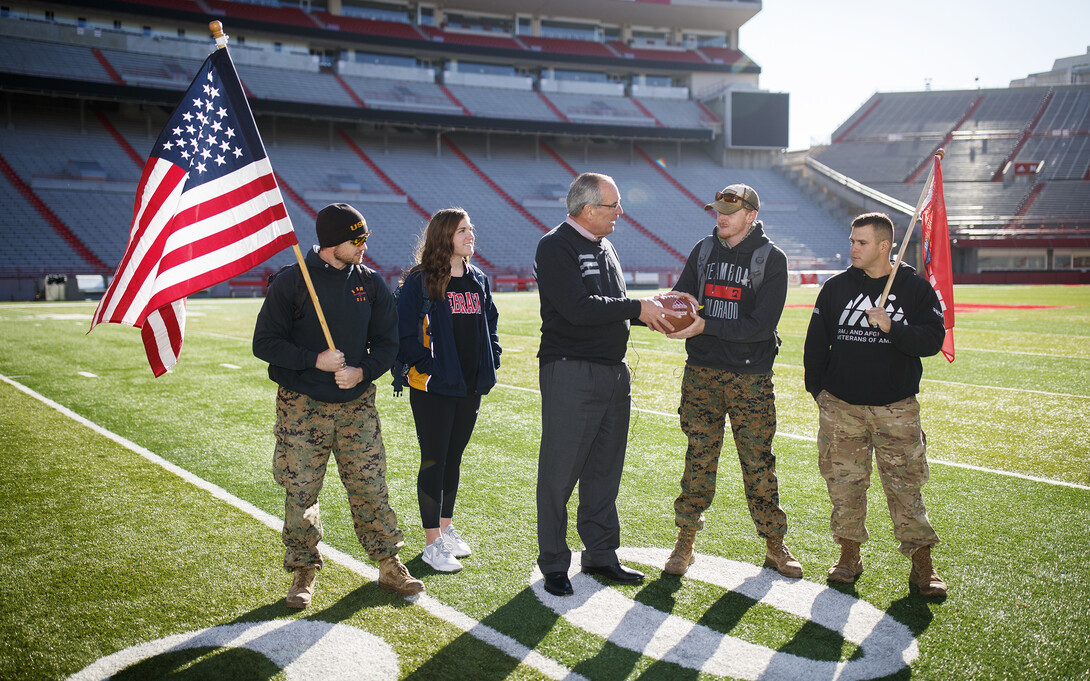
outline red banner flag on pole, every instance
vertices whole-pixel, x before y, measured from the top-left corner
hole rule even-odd
[[[949,362],[953,362],[955,357],[953,332],[954,322],[953,282],[949,234],[943,188],[940,158],[937,154],[934,158],[934,171],[932,185],[920,213],[923,249],[924,269],[928,279],[938,295],[944,319],[944,324],[946,332],[941,351]]]
[[[115,274],[92,319],[91,330],[100,322],[120,323],[140,328],[148,359],[156,378],[170,369],[178,361],[184,336],[185,297],[241,274],[297,241],[282,197],[242,87],[226,49],[217,49],[208,57],[154,145],[138,185],[128,245]]]

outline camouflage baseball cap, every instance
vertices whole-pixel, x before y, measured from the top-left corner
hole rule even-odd
[[[722,214],[733,214],[744,207],[750,210],[759,211],[760,201],[757,192],[751,187],[744,184],[732,184],[717,192],[715,201],[705,206],[706,210],[713,209]]]

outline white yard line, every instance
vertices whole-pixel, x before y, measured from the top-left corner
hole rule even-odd
[[[1054,485],[1070,487],[1085,490],[1090,490],[1090,486],[1064,481],[1032,476],[998,469],[994,469],[961,463],[929,458],[928,463],[957,467],[982,472],[1022,479]],[[817,443],[816,437],[794,434],[781,431],[777,431],[776,436],[807,442]],[[679,418],[678,414],[634,407],[634,411],[675,419]],[[505,384],[497,383],[498,387],[539,394],[539,390]]]
[[[423,593],[406,599],[422,607],[430,613],[522,663],[532,667],[549,678],[567,681],[585,681],[585,678],[557,662],[525,646],[514,639]],[[104,428],[28,387],[1,374],[1,380],[75,421],[143,457],[186,481],[250,515],[277,533],[283,530],[282,520],[137,444]],[[378,569],[323,542],[318,545],[322,553],[368,580],[377,582],[379,574]]]

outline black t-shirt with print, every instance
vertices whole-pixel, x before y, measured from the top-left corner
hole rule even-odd
[[[478,348],[481,341],[479,331],[481,322],[479,317],[483,314],[481,296],[469,277],[464,275],[460,277],[451,277],[446,293],[453,322],[453,334],[462,374],[466,382],[467,394],[476,392],[479,368],[479,355]]]

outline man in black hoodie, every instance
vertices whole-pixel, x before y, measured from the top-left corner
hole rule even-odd
[[[830,581],[852,584],[863,569],[858,549],[869,537],[865,524],[872,451],[878,466],[900,551],[912,560],[910,582],[925,596],[945,597],[948,589],[932,566],[930,547],[940,541],[929,520],[920,492],[928,477],[925,436],[920,423],[920,408],[916,398],[922,373],[921,357],[934,355],[940,351],[945,332],[939,300],[931,285],[903,262],[895,275],[890,258],[895,226],[886,214],[870,213],[858,216],[851,224],[851,268],[827,280],[819,293],[808,328],[804,350],[805,386],[819,405],[819,468],[827,484],[832,505],[831,532],[841,547],[841,555],[827,574]],[[884,307],[877,306],[890,276],[894,278]]]
[[[314,591],[315,573],[324,564],[317,546],[323,535],[318,501],[331,449],[347,492],[357,537],[371,559],[379,563],[379,585],[407,596],[424,590],[424,583],[412,577],[396,555],[405,543],[387,496],[385,451],[376,406],[374,381],[391,368],[399,346],[396,305],[382,278],[362,265],[370,232],[362,215],[348,204],[330,204],[317,213],[316,230],[319,243],[304,259],[336,349],[328,345],[315,308],[306,293],[299,265],[284,270],[273,279],[255,325],[253,354],[269,363],[268,376],[279,385],[276,401],[274,478],[286,491],[285,518],[282,536],[286,549],[283,567],[294,575],[285,604],[298,610],[309,606]]]
[[[678,539],[664,569],[669,574],[683,575],[694,561],[695,533],[704,527],[704,514],[716,492],[716,475],[728,415],[741,467],[747,505],[758,533],[766,542],[765,563],[791,579],[802,577],[802,568],[783,542],[787,529],[786,515],[780,506],[772,440],[777,430],[772,366],[780,344],[776,329],[786,298],[788,283],[787,256],[772,244],[757,217],[761,202],[755,190],[747,185],[733,184],[716,193],[716,200],[704,208],[717,211],[714,233],[695,245],[673,290],[692,294],[704,305],[694,324],[668,337],[686,339],[687,356],[679,411],[681,427],[689,439],[680,494],[674,504]]]

